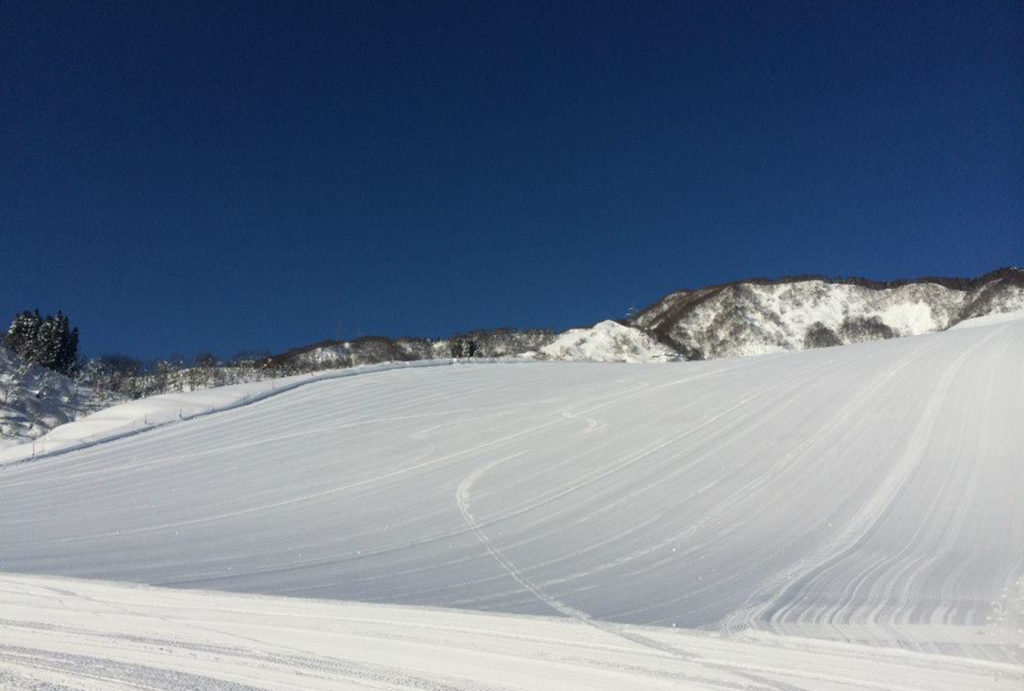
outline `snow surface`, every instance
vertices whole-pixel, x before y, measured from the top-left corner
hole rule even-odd
[[[1024,310],[1002,313],[997,313],[965,320],[951,327],[951,329],[959,329],[974,328],[984,326],[989,326],[1024,319]]]
[[[491,690],[756,689],[807,689],[832,690],[894,689],[948,691],[1021,688],[1024,671],[1018,666],[762,634],[747,634],[732,637],[674,629],[627,626],[608,627],[584,626],[573,620],[366,604],[164,589],[91,581],[0,574],[0,688],[83,688],[93,690],[133,688],[218,689],[454,689]]]
[[[74,380],[35,364],[28,363],[15,353],[0,344],[0,449],[21,444],[29,444],[26,448],[31,449],[31,440],[41,436],[56,427],[122,400],[115,394],[105,394],[77,384]]]
[[[0,572],[112,579],[179,587],[561,617],[493,619],[554,642],[546,653],[599,662],[606,657],[563,647],[580,636],[607,635],[678,658],[659,643],[691,652],[705,634],[673,632],[672,627],[711,631],[708,656],[733,673],[729,645],[764,644],[764,656],[735,666],[770,677],[790,650],[801,673],[840,673],[817,655],[846,650],[852,682],[882,687],[931,688],[981,670],[963,689],[1001,680],[1020,686],[1024,647],[1024,465],[1020,461],[1024,438],[1024,318],[917,337],[746,359],[654,365],[532,363],[389,369],[362,376],[305,379],[254,402],[91,446],[0,468]],[[38,666],[70,674],[92,668],[71,655],[99,656],[101,668],[135,669],[117,652],[94,653],[104,640],[134,640],[133,621],[169,621],[158,600],[201,595],[145,590],[157,604],[121,618],[88,603],[127,600],[123,593],[96,594],[103,584],[78,583],[59,596],[33,578],[1,577],[5,674],[32,674]],[[217,606],[196,604],[194,619],[167,625],[170,650],[188,650],[204,629],[221,642],[224,629],[271,645],[290,646],[275,625],[315,640],[320,623],[288,616],[271,624],[225,622]],[[433,673],[459,675],[472,642],[423,651],[435,635],[427,622],[414,658],[436,663]],[[398,612],[393,641],[417,640],[411,629],[431,616],[423,610],[378,609],[368,619]],[[17,604],[20,590],[38,588],[51,607]],[[517,686],[483,657],[490,684]],[[442,612],[453,628],[488,615]],[[93,643],[73,643],[77,628],[61,621],[66,609]],[[876,664],[906,665],[902,674],[872,676]],[[501,624],[480,624],[481,640],[506,631]],[[55,661],[38,655],[52,636]],[[642,675],[651,660],[622,664]],[[391,669],[375,657],[358,669]],[[828,688],[805,676],[796,686]],[[299,644],[287,654],[317,655]],[[511,667],[530,667],[512,652]],[[922,670],[949,671],[925,680]],[[281,659],[280,649],[256,657]]]
[[[665,362],[679,359],[679,355],[672,349],[659,343],[647,334],[636,328],[623,325],[607,319],[587,329],[573,329],[562,333],[552,342],[539,350],[539,356],[546,359],[561,360],[607,362]]]
[[[342,370],[331,370],[192,391],[163,394],[121,403],[101,410],[74,422],[62,425],[37,440],[35,444],[22,444],[0,450],[0,465],[82,448],[144,431],[156,427],[246,405],[311,382],[355,376],[386,370],[413,367],[433,367],[457,364],[451,360],[429,360],[363,365]],[[479,364],[494,360],[480,360]]]

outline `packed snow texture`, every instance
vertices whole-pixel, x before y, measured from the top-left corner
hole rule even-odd
[[[451,360],[387,363],[269,379],[232,385],[157,395],[121,403],[102,410],[76,421],[58,427],[33,444],[26,444],[0,449],[0,464],[30,460],[37,457],[86,447],[149,430],[155,427],[190,419],[244,405],[287,391],[314,381],[355,376],[392,369],[411,367],[433,367],[454,364]]]
[[[165,589],[92,581],[0,574],[0,687],[34,689],[296,689],[420,689],[610,691],[629,689],[814,689],[818,691],[881,689],[948,691],[1022,688],[1024,669],[1013,665],[754,633],[731,636],[663,628],[627,626],[587,626],[573,620],[367,604]]]
[[[1024,624],[1024,514],[1021,510],[1024,435],[1024,320],[1013,320],[912,338],[744,359],[650,365],[527,362],[395,369],[307,383],[245,405],[51,457],[7,464],[0,471],[0,571],[126,580],[157,585],[564,617],[596,628],[638,624],[711,630],[733,635],[751,630],[1021,664]]]
[[[573,329],[560,334],[555,340],[538,351],[540,358],[559,360],[610,362],[664,362],[679,359],[678,354],[674,350],[656,342],[653,338],[638,329],[607,320],[603,321],[588,329]]]
[[[952,327],[952,329],[964,329],[995,325],[1007,322],[1024,319],[1024,310],[1017,311],[991,314],[974,318],[960,322]]]
[[[0,344],[0,449],[26,443],[59,426],[122,400],[118,395],[101,393],[79,385],[69,378],[35,364],[27,362],[10,350]]]

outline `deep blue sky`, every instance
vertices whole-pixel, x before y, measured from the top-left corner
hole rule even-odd
[[[82,330],[81,348],[89,354],[124,352],[146,358],[209,349],[224,357],[245,349],[279,350],[325,338],[373,334],[443,336],[460,329],[503,326],[564,328],[624,314],[673,290],[748,277],[810,272],[888,278],[928,274],[973,275],[1024,260],[1024,3],[1018,2],[557,2],[139,2],[109,3],[7,0],[0,5],[0,320],[26,308],[63,309]]]

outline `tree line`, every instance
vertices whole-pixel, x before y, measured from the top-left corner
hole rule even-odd
[[[62,312],[44,317],[37,310],[23,312],[15,316],[2,343],[20,356],[26,365],[35,364],[75,379],[78,383],[96,390],[136,398],[172,391],[185,391],[310,372],[322,369],[400,360],[416,360],[449,356],[453,358],[502,357],[537,349],[553,339],[553,333],[547,330],[496,329],[458,333],[439,341],[415,338],[362,337],[350,342],[332,341],[315,344],[273,356],[265,352],[245,351],[225,361],[204,350],[190,359],[180,356],[146,361],[121,353],[106,354],[86,359],[78,353],[79,332]],[[341,356],[333,358],[308,358],[307,351],[328,346],[342,348]]]

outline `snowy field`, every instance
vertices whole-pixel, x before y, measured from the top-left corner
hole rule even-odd
[[[102,443],[102,432],[82,449],[27,461],[12,459],[0,469],[0,675],[0,686],[63,678],[152,679],[141,686],[221,687],[225,681],[276,688],[325,686],[449,688],[632,688],[678,683],[695,688],[1024,688],[1024,320],[1014,319],[905,339],[746,359],[660,364],[510,363],[399,369],[317,380],[235,407]],[[145,588],[14,574],[39,574],[345,601],[331,602]]]
[[[756,633],[732,636],[675,629],[628,626],[585,626],[573,620],[330,601],[176,590],[47,577],[0,575],[0,688],[176,689],[459,689],[488,690],[761,689],[801,689],[835,690],[892,689],[947,691],[1022,688],[1024,670],[1013,665]]]

